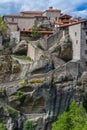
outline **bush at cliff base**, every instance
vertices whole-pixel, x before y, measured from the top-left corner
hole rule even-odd
[[[6,130],[6,127],[5,129],[4,124],[0,122],[0,130]]]
[[[85,110],[82,105],[78,106],[75,102],[72,102],[69,107],[69,110],[65,112],[58,117],[57,121],[53,123],[52,128],[52,130],[87,130],[87,114]]]
[[[24,130],[34,130],[34,123],[31,121],[27,120],[24,124]]]

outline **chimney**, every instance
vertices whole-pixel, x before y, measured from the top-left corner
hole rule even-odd
[[[52,10],[54,8],[51,6],[50,5],[49,10]]]

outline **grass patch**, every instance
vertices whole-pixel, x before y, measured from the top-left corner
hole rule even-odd
[[[27,85],[28,84],[28,80],[23,80],[18,84],[23,85]]]
[[[18,55],[14,55],[14,57],[19,59],[24,60],[32,61],[32,60],[29,56],[21,55],[23,56]]]
[[[44,80],[40,78],[38,79],[34,79],[29,81],[29,83],[33,84],[38,83],[43,83],[44,81]]]
[[[8,63],[5,61],[1,61],[1,63],[0,64],[5,65]]]
[[[24,124],[24,130],[34,130],[35,129],[33,121],[26,120]]]
[[[15,119],[17,117],[18,113],[16,110],[9,108],[11,107],[6,107],[6,110],[13,119]]]
[[[21,91],[17,91],[12,97],[16,99],[20,98],[20,97],[25,93]]]
[[[0,122],[0,130],[7,130],[2,122]]]

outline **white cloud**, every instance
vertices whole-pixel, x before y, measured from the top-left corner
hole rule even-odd
[[[18,12],[25,10],[46,10],[49,6],[53,6],[55,8],[61,9],[63,13],[73,14],[71,15],[75,16],[79,16],[79,15],[83,17],[87,17],[86,15],[87,11],[87,10],[79,11],[76,10],[76,8],[80,5],[84,3],[87,3],[87,0],[65,0],[67,1],[63,0],[23,0],[25,1],[21,0],[0,0],[0,5],[1,3],[0,7],[3,3],[3,5],[6,3],[14,3],[14,6],[13,7],[16,5],[20,6],[19,7],[17,12],[20,11]],[[12,8],[12,7],[9,6],[9,8]],[[9,9],[10,11],[13,9]],[[6,12],[8,11],[7,9]]]
[[[0,3],[5,3],[12,2],[16,3],[14,2],[18,3],[22,1],[20,0],[13,0],[15,1],[11,0],[0,0]]]
[[[84,11],[76,11],[72,12],[72,15],[76,17],[80,16],[79,17],[87,18],[87,10],[82,10]]]

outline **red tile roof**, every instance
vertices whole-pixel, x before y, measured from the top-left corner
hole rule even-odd
[[[87,20],[83,20],[79,21],[75,21],[77,22],[73,21],[72,23],[60,25],[59,28],[66,27],[74,25],[81,23],[86,22]]]
[[[42,15],[44,13],[41,11],[24,11],[20,13],[26,14],[30,14],[33,15],[31,14],[38,15]]]
[[[59,18],[72,18],[72,16],[65,14],[62,15],[61,14]]]
[[[61,10],[55,9],[49,9],[45,11],[42,13],[49,12],[61,12]]]
[[[43,34],[53,34],[53,31],[49,31],[45,30],[46,31],[37,31]],[[30,32],[31,34],[32,30],[22,30],[19,32],[25,32],[29,33]]]
[[[10,15],[4,15],[4,17],[6,17],[13,18],[11,17],[18,18],[34,18],[34,16],[30,16],[20,15],[21,14],[17,15],[12,15],[14,14]]]
[[[63,25],[63,22],[55,21],[55,24],[58,25]]]

